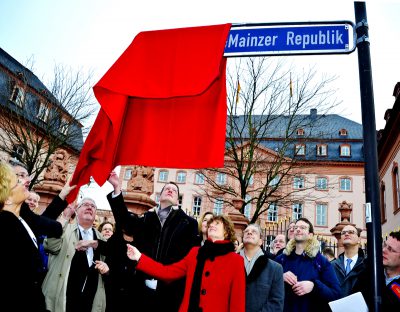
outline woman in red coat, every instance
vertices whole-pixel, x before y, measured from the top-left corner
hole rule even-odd
[[[234,252],[235,233],[231,221],[223,216],[216,216],[208,222],[208,239],[202,247],[194,247],[185,258],[178,262],[170,265],[163,265],[142,254],[132,245],[128,245],[127,255],[132,260],[138,261],[137,265],[137,269],[164,281],[172,281],[186,276],[186,281],[184,297],[179,310],[181,312],[225,312],[245,312],[245,271],[242,257]]]

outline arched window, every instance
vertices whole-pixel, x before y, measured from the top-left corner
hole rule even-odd
[[[339,130],[339,136],[347,136],[348,135],[348,131],[345,129],[343,128]]]
[[[380,189],[380,205],[381,217],[381,221],[382,223],[386,222],[386,198],[385,183],[383,182],[381,182]]]
[[[393,195],[393,209],[395,212],[400,209],[400,188],[399,173],[398,164],[395,162],[393,167],[392,174]]]

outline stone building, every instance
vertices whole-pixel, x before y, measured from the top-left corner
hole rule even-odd
[[[29,132],[32,138],[42,138],[49,144],[49,136],[64,138],[66,143],[61,145],[50,157],[51,164],[42,172],[40,178],[41,182],[34,186],[34,190],[40,195],[40,206],[43,210],[56,194],[58,194],[68,177],[73,171],[76,165],[79,153],[83,145],[82,125],[67,112],[36,75],[6,52],[0,48],[0,95],[1,141],[2,147],[0,157],[5,161],[23,156],[26,151],[23,146],[11,137],[7,136],[4,125],[8,124],[15,125],[16,133],[20,132],[22,136]],[[42,157],[47,157],[45,152]]]
[[[299,116],[315,121],[312,126],[297,130],[295,136],[290,142],[290,147],[286,152],[286,157],[297,158],[292,180],[282,192],[296,190],[285,202],[270,205],[269,210],[259,218],[260,223],[263,228],[272,227],[290,219],[295,219],[301,216],[309,218],[315,226],[316,233],[323,236],[331,237],[330,229],[342,220],[338,210],[344,201],[353,208],[350,214],[350,221],[365,231],[361,235],[366,238],[364,214],[365,193],[364,188],[364,170],[362,125],[336,114],[328,115],[318,115],[317,110],[313,108],[308,116]],[[213,211],[218,214],[232,211],[229,205],[224,204],[223,200],[227,195],[221,193],[221,200],[210,201],[204,194],[203,188],[208,186],[200,172],[190,169],[154,168],[154,192],[150,196],[157,203],[163,184],[172,180],[180,185],[180,197],[179,204],[186,213],[193,216],[197,216],[207,211]],[[266,137],[261,139],[261,143],[255,152],[264,154],[264,159],[268,159],[268,154],[273,154],[284,140],[281,135],[282,127],[276,126],[274,131]],[[126,190],[132,177],[132,166],[123,166],[120,177],[122,188]],[[216,182],[238,187],[232,179],[222,173],[218,173],[214,176]],[[245,214],[249,219],[254,212],[254,205],[248,205],[245,209]],[[263,177],[255,175],[252,182],[256,189],[258,181],[262,181]],[[285,123],[285,117],[282,116],[280,122]],[[230,160],[226,157],[225,164]]]
[[[380,191],[380,202],[382,229],[383,236],[387,236],[392,231],[396,231],[400,230],[400,182],[399,175],[400,153],[400,81],[395,86],[393,93],[395,100],[393,107],[387,110],[384,117],[386,121],[385,127],[378,132],[378,157],[379,169]]]

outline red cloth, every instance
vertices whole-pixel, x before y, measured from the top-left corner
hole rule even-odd
[[[223,167],[225,144],[227,107],[226,102],[226,60],[223,56],[226,41],[231,24],[144,32],[138,34],[128,48],[95,86],[94,93],[101,106],[100,111],[83,147],[71,184],[80,186],[88,182],[91,175],[100,186],[106,181],[112,169],[119,165],[141,165],[167,168],[192,168]],[[75,199],[78,189],[67,198],[69,202]]]
[[[201,284],[201,288],[203,292],[200,296],[200,306],[203,312],[245,312],[245,295],[246,289],[245,272],[243,258],[234,252],[231,252],[225,255],[215,257],[214,261],[207,259],[205,263],[203,272],[208,272],[208,274],[203,273]],[[199,247],[193,247],[185,258],[178,262],[168,265],[163,265],[142,254],[140,259],[137,265],[137,269],[142,271],[151,276],[166,281],[172,281],[186,276],[184,296],[180,307],[179,312],[187,312],[190,300],[190,294],[197,262],[196,258],[198,253]]]

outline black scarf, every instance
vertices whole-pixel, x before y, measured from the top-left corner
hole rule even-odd
[[[197,256],[197,261],[190,294],[190,300],[189,305],[188,312],[200,312],[201,310],[199,306],[200,298],[200,290],[203,272],[205,263],[207,259],[214,262],[215,257],[224,255],[234,251],[234,246],[232,242],[225,241],[221,243],[213,243],[212,241],[206,240],[203,246],[199,250]]]

